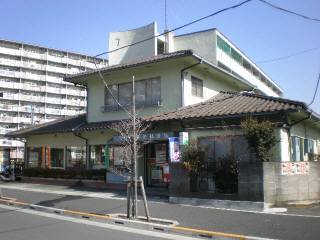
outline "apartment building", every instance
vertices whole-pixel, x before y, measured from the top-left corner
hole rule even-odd
[[[95,62],[99,68],[107,66],[107,61],[103,59],[93,58],[85,55],[22,43],[5,40],[0,40],[0,163],[12,159],[21,160],[23,157],[24,141],[8,139],[4,137],[7,132],[24,128],[28,126],[51,121],[64,116],[68,116],[78,114],[85,112],[86,104],[86,89],[82,86],[76,86],[63,80],[65,76],[86,71],[92,69],[96,69]]]
[[[109,55],[109,65],[128,63],[135,60],[183,50],[192,50],[205,61],[231,74],[236,77],[241,81],[245,81],[262,94],[277,97],[282,97],[282,90],[269,76],[229,39],[225,35],[215,28],[179,35],[174,35],[173,31],[163,36],[158,36],[157,25],[155,22],[143,27],[127,31],[115,32],[111,32],[109,36],[109,49],[110,51],[123,46],[146,39],[150,39],[139,44],[113,52]],[[185,101],[185,105],[191,104],[191,101]]]

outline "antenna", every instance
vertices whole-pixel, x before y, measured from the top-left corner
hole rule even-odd
[[[164,14],[165,22],[165,31],[168,30],[167,21],[167,0],[164,0],[165,2]]]

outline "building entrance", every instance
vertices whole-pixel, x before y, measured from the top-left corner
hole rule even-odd
[[[168,145],[167,141],[160,141],[162,142],[151,143],[145,146],[146,154],[146,173],[147,185],[153,187],[167,187],[168,185],[168,178],[165,176],[169,173],[168,156]]]

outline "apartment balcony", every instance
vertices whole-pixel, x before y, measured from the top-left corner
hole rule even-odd
[[[46,68],[46,70],[51,72],[60,73],[64,74],[67,73],[67,69],[64,67],[59,67],[47,65]]]
[[[45,101],[45,97],[43,96],[39,96],[25,95],[21,94],[20,96],[20,100],[25,101],[39,102],[43,102]]]
[[[90,62],[86,62],[85,66],[88,68],[93,69],[102,68],[108,66],[106,64],[102,63],[96,63],[96,66],[95,64]]]
[[[4,81],[0,81],[0,87],[3,88],[18,89],[19,89],[19,83],[13,82]]]
[[[46,100],[47,103],[58,104],[65,105],[65,99],[59,98],[57,98],[47,97]]]
[[[45,86],[39,86],[35,85],[25,84],[22,83],[20,88],[23,90],[38,91],[38,92],[41,91],[45,91]]]
[[[4,104],[0,105],[0,111],[10,111],[17,112],[19,109],[18,105],[13,105]]]
[[[39,70],[45,71],[46,69],[46,65],[36,63],[28,62],[21,62],[21,67],[34,69]]]
[[[4,70],[0,70],[0,76],[11,77],[19,78],[20,77],[20,73],[15,71]]]
[[[17,117],[7,116],[0,116],[0,122],[11,123],[18,123],[18,119]]]
[[[2,99],[15,100],[19,100],[19,95],[17,94],[12,94],[4,92],[3,95]]]
[[[33,118],[21,117],[19,119],[20,124],[21,123],[28,124],[32,124],[32,119]],[[36,120],[34,119],[33,119],[34,122]]]
[[[46,108],[46,111],[44,111],[48,114],[61,115],[62,115],[62,111],[59,109]]]
[[[69,64],[79,66],[84,63],[81,63],[84,61],[80,60],[76,60],[69,58],[67,60],[68,65]]]
[[[65,110],[61,113],[64,113],[61,115],[65,115],[70,116],[81,114],[85,112],[84,111],[74,110]]]
[[[21,55],[24,57],[36,59],[46,60],[46,53],[28,52],[30,51],[23,50]]]
[[[62,84],[63,82],[64,84],[63,78],[59,77],[48,76],[47,74],[46,78],[47,82],[58,83]]]
[[[32,109],[32,106],[20,106],[19,110],[20,112],[37,113],[44,114],[44,107],[33,107]]]
[[[0,65],[12,66],[16,67],[20,67],[20,63],[22,62],[16,60],[10,59],[8,59],[0,58]]]
[[[81,90],[77,89],[78,90],[74,89],[67,89],[66,92],[67,95],[81,96],[85,97],[86,95],[86,91]]]
[[[58,94],[66,94],[66,91],[64,87],[63,88],[59,88],[47,86],[46,89],[47,92]]]
[[[21,49],[13,49],[4,47],[0,47],[0,53],[9,55],[20,56],[21,53]]]
[[[9,132],[19,130],[16,128],[0,128],[0,134],[5,134]]]
[[[59,63],[63,63],[66,64],[67,62],[67,58],[65,57],[54,56],[49,54],[47,56],[47,60],[50,61]]]
[[[86,102],[84,101],[78,100],[68,99],[66,104],[69,105],[76,106],[85,107]]]
[[[34,80],[45,81],[45,75],[40,75],[31,73],[21,72],[20,75],[21,78]]]

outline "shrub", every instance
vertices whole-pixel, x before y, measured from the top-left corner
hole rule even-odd
[[[237,192],[238,180],[238,162],[235,160],[231,158],[227,157],[224,157],[219,159],[216,163],[216,167],[214,175],[215,175],[215,181],[216,187],[220,193],[235,193]]]
[[[191,140],[184,148],[182,152],[182,157],[183,165],[187,170],[190,176],[198,176],[200,172],[202,166],[204,162],[204,154],[202,150],[198,145],[198,142],[195,140]]]
[[[28,177],[34,177],[53,178],[74,179],[83,179],[100,180],[104,180],[106,171],[105,169],[94,170],[78,169],[58,169],[38,168],[27,168],[23,170],[22,175]]]
[[[247,139],[249,147],[259,160],[264,162],[265,161],[270,161],[272,155],[270,151],[276,144],[278,141],[274,135],[273,132],[274,128],[272,123],[269,121],[263,120],[265,121],[258,121],[254,119],[249,118],[242,122],[241,125],[244,130],[246,139]]]

